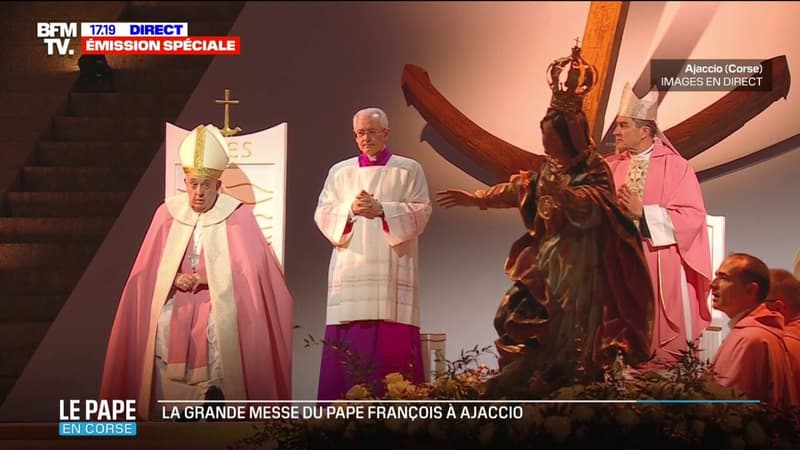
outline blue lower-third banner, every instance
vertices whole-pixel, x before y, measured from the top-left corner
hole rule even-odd
[[[118,437],[136,436],[137,432],[137,422],[108,422],[96,421],[94,422],[59,422],[59,436],[80,436],[85,437],[89,436],[108,437]]]

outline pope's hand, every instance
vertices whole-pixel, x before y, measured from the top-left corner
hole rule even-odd
[[[173,284],[177,289],[181,291],[186,292],[194,288],[195,281],[195,277],[193,274],[183,273],[178,273],[175,279]]]
[[[191,289],[194,294],[199,291],[201,286],[208,284],[207,278],[205,273],[191,273],[193,283]]]

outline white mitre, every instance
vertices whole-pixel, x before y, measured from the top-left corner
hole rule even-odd
[[[658,91],[652,91],[642,98],[638,98],[631,88],[629,83],[626,83],[623,89],[621,102],[618,116],[629,117],[636,119],[656,121],[658,102]]]
[[[185,174],[205,177],[215,179],[219,178],[229,162],[229,157],[227,153],[227,143],[218,128],[211,124],[198,126],[184,138],[179,147],[179,158]]]

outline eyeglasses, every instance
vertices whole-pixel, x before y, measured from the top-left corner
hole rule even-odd
[[[362,130],[364,129],[359,130],[355,130],[353,133],[355,138],[358,139],[358,138],[362,138],[367,135],[371,137],[373,137],[382,132],[385,130],[384,128],[380,129],[376,129],[370,128],[372,129]]]

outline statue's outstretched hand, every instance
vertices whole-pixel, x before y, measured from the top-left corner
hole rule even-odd
[[[437,201],[439,205],[448,208],[455,206],[479,206],[479,200],[472,193],[462,190],[446,190],[437,192]]]

